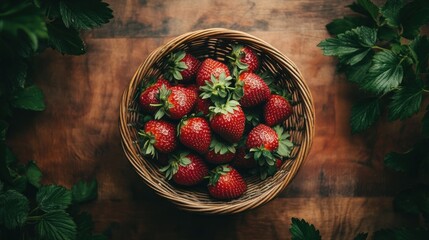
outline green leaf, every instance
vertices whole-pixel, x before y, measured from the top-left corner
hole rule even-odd
[[[109,20],[113,18],[112,11],[107,3],[103,2],[100,0],[75,0],[71,1],[65,0],[60,0],[60,12],[64,23],[66,27],[71,27],[75,28],[79,30],[88,30],[102,25],[109,22]]]
[[[387,24],[390,26],[395,27],[399,26],[400,24],[399,14],[401,9],[404,5],[404,1],[402,0],[387,0],[385,4],[381,9],[381,13],[385,19]]]
[[[47,38],[47,31],[44,18],[42,12],[29,1],[25,1],[18,4],[5,3],[0,9],[0,32],[5,34],[5,32],[10,34],[14,37],[19,39],[22,32],[29,40],[29,41],[33,50],[38,50],[39,40]]]
[[[308,223],[303,219],[300,220],[296,218],[292,218],[292,222],[291,226],[289,230],[292,236],[292,240],[321,240],[321,237],[319,231],[314,226],[314,225]]]
[[[394,202],[395,209],[405,213],[412,214],[416,215],[422,213],[429,214],[429,186],[425,185],[419,185],[402,191],[395,197]]]
[[[81,203],[96,199],[97,196],[98,186],[97,182],[94,178],[94,180],[87,182],[82,181],[78,181],[72,188],[72,196],[73,202],[77,203]]]
[[[404,153],[400,153],[392,152],[386,155],[384,162],[387,167],[395,171],[404,172],[411,176],[424,176],[429,174],[429,153],[427,150],[427,146],[429,146],[429,139],[425,139],[423,138],[418,141],[411,149]]]
[[[417,65],[416,72],[418,73],[422,73],[427,72],[428,68],[429,54],[429,41],[427,36],[418,36],[411,42],[410,43],[410,47],[417,59]]]
[[[4,225],[6,228],[11,229],[21,226],[26,222],[29,211],[29,201],[25,196],[18,192],[14,190],[9,190],[0,194],[0,225]]]
[[[429,104],[426,108],[426,112],[422,120],[422,135],[427,138],[429,138]]]
[[[94,227],[94,224],[92,218],[90,214],[86,212],[82,212],[75,217],[74,218],[77,228],[77,232],[76,239],[82,240],[83,239],[90,239],[92,236],[92,231]]]
[[[356,133],[361,132],[368,128],[376,122],[380,116],[380,104],[378,98],[370,98],[357,102],[352,108],[350,122],[352,133]]]
[[[78,31],[72,28],[67,28],[61,21],[57,21],[47,24],[49,38],[49,42],[50,46],[63,54],[78,55],[84,54],[86,51],[85,45],[82,39],[81,39]]]
[[[42,176],[42,174],[39,168],[34,161],[29,161],[26,167],[26,175],[28,182],[37,188],[38,188],[42,185],[40,183]]]
[[[346,16],[341,19],[335,19],[330,23],[326,25],[327,31],[332,35],[337,35],[361,26],[370,26],[370,24],[367,20],[367,19],[362,17],[356,16]]]
[[[382,229],[375,232],[373,238],[375,240],[427,240],[429,235],[429,231],[426,229],[422,229],[416,228],[418,229],[406,228],[397,228],[395,229]]]
[[[367,90],[374,93],[379,94],[383,94],[388,92],[398,87],[401,82],[402,82],[404,73],[403,67],[401,64],[402,60],[401,57],[390,50],[385,50],[375,54],[373,60],[373,65],[370,67],[367,80],[362,87]]]
[[[53,185],[47,185],[49,186],[44,186],[40,187],[36,195],[36,199],[41,209],[47,212],[54,210],[65,209],[71,204],[72,200],[72,196],[71,191],[61,186]]]
[[[20,89],[16,91],[12,100],[11,103],[15,108],[19,108],[29,110],[37,111],[41,111],[45,109],[44,97],[42,92],[40,88],[39,88],[35,85],[31,85],[31,86],[21,89]]]
[[[324,55],[331,56],[337,56],[342,64],[346,64],[353,65],[358,63],[364,59],[371,51],[372,47],[375,45],[377,37],[377,30],[369,27],[362,26],[338,35],[336,37],[327,39],[319,43],[318,45],[323,51]]]
[[[415,154],[415,152],[411,150],[405,153],[401,153],[391,152],[386,155],[384,159],[384,162],[385,166],[393,170],[398,172],[402,172],[411,173],[416,172],[418,166],[418,162],[414,160]]]
[[[383,41],[387,41],[391,42],[400,43],[400,39],[401,39],[397,28],[393,28],[386,25],[378,28],[378,36],[379,40]]]
[[[353,239],[356,240],[366,240],[368,236],[368,233],[360,233]]]
[[[6,140],[6,136],[9,126],[9,125],[6,121],[2,120],[0,120],[0,141],[4,141]]]
[[[42,215],[40,221],[36,224],[35,228],[37,234],[40,239],[59,240],[72,240],[76,239],[76,224],[69,215],[63,210],[57,210],[46,213]]]
[[[18,58],[15,54],[14,59],[8,59],[7,62],[8,66],[7,68],[3,68],[2,75],[6,81],[10,82],[11,88],[17,87],[24,88],[25,84],[27,80],[28,66],[27,60],[22,58]],[[19,53],[14,53],[17,54]],[[2,94],[1,92],[0,95]]]
[[[423,91],[422,87],[417,85],[409,86],[405,85],[396,90],[393,95],[391,101],[388,106],[388,119],[391,121],[398,119],[402,120],[410,117],[416,113],[420,110],[421,103],[422,101]]]
[[[403,29],[403,36],[409,39],[412,39],[418,35],[420,31],[420,27],[421,27],[429,22],[429,1],[425,0],[415,0],[406,4],[401,10],[399,14],[400,21],[402,25]]]
[[[352,66],[348,65],[343,65],[339,68],[345,72],[348,82],[349,81],[353,83],[359,84],[359,85],[364,83],[366,79],[369,70],[372,64],[372,54],[368,54],[361,62]]]
[[[349,6],[353,11],[363,14],[371,18],[377,23],[379,22],[379,7],[374,4],[371,0],[356,0],[358,1]]]

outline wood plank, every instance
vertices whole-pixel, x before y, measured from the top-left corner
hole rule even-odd
[[[250,32],[260,31],[267,32],[272,31],[277,32],[281,35],[286,35],[297,32],[304,35],[309,34],[315,29],[324,31],[323,27],[330,19],[341,16],[347,10],[344,6],[348,4],[340,0],[327,1],[321,0],[279,0],[261,1],[239,0],[235,1],[185,0],[174,0],[166,2],[155,0],[129,0],[125,1],[108,1],[117,14],[109,27],[104,27],[93,32],[93,37],[100,38],[123,37],[161,37],[178,35],[190,31],[207,28],[218,27],[228,28]]]
[[[36,160],[44,173],[44,182],[70,186],[79,179],[97,178],[99,182],[99,201],[86,207],[95,217],[97,229],[103,229],[114,221],[113,239],[202,239],[286,239],[290,237],[288,231],[291,217],[304,218],[318,226],[325,239],[350,239],[359,231],[372,231],[377,228],[413,224],[416,220],[395,214],[391,206],[391,197],[413,182],[408,177],[386,171],[383,164],[383,155],[392,150],[404,150],[415,141],[413,137],[419,129],[419,115],[405,122],[381,123],[363,135],[351,135],[348,120],[352,103],[359,95],[355,88],[346,82],[342,75],[335,72],[335,59],[324,57],[316,45],[328,35],[324,27],[331,19],[342,16],[348,10],[343,6],[349,4],[339,0],[208,1],[178,0],[165,1],[151,0],[128,0],[124,1],[108,1],[114,9],[116,18],[107,26],[85,34],[88,50],[88,54],[78,57],[64,56],[49,50],[34,60],[34,80],[45,92],[47,107],[45,112],[33,114],[25,114],[12,125],[8,142],[21,161]],[[118,125],[119,103],[121,95],[138,66],[153,50],[179,34],[206,27],[224,27],[246,31],[270,43],[293,60],[301,71],[313,95],[316,112],[316,134],[309,157],[290,186],[271,202],[255,210],[231,216],[204,216],[180,211],[153,193],[140,179],[126,159],[121,149]],[[218,13],[212,13],[212,5],[216,6]],[[183,17],[175,17],[178,11]]]
[[[111,201],[105,200],[87,207],[96,217],[97,228],[101,231],[113,223],[113,239],[123,239],[125,235],[129,239],[244,239],[290,239],[289,229],[292,217],[304,218],[309,222],[314,224],[319,229],[323,239],[352,239],[358,232],[368,232],[372,233],[379,228],[386,228],[396,226],[409,226],[413,221],[391,211],[391,198],[356,198],[333,197],[329,198],[291,198],[285,199],[279,198],[263,206],[251,211],[229,216],[211,216],[194,214],[181,211],[162,200],[137,199],[131,202]]]
[[[25,129],[18,129],[11,137],[10,144],[22,158],[32,158],[39,162],[46,172],[47,180],[54,180],[69,185],[80,177],[95,175],[108,186],[111,195],[117,196],[126,193],[114,191],[120,183],[116,179],[122,179],[133,171],[122,153],[118,128],[118,113],[120,97],[137,67],[153,49],[164,43],[167,39],[148,38],[143,39],[88,39],[89,54],[81,57],[68,57],[49,51],[44,54],[35,62],[36,66],[35,78],[46,94],[47,110],[32,119],[23,119],[19,126],[30,125]],[[306,162],[290,187],[282,196],[363,196],[391,196],[403,186],[409,184],[404,178],[385,171],[381,158],[387,150],[394,149],[405,142],[396,142],[396,136],[406,137],[410,128],[398,123],[379,127],[376,133],[365,136],[350,136],[348,124],[348,113],[353,97],[348,95],[353,89],[341,79],[332,80],[333,68],[332,60],[321,55],[316,46],[317,37],[308,37],[303,43],[304,47],[298,51],[287,43],[301,41],[296,37],[290,36],[281,40],[276,40],[277,33],[265,33],[264,39],[275,44],[282,51],[287,53],[301,68],[314,97],[316,110],[316,133],[312,150]],[[62,173],[62,169],[68,169],[69,174]],[[33,138],[39,140],[29,145]],[[122,183],[131,181],[125,177]],[[53,146],[48,151],[45,146]]]

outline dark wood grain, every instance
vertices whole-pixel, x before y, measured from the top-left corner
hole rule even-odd
[[[34,60],[34,78],[46,95],[47,110],[43,112],[25,117],[13,124],[9,143],[21,161],[35,160],[44,172],[44,181],[70,186],[79,179],[97,178],[99,182],[99,200],[86,207],[93,213],[98,229],[103,229],[113,223],[113,239],[289,239],[288,229],[291,217],[305,218],[319,227],[325,239],[351,239],[356,233],[385,227],[411,224],[416,220],[395,214],[390,204],[393,195],[411,183],[405,177],[385,171],[382,160],[387,151],[404,149],[414,142],[413,136],[418,130],[418,116],[403,123],[399,122],[379,124],[364,135],[351,135],[348,121],[351,104],[357,96],[355,89],[347,83],[342,75],[335,73],[335,59],[323,56],[316,45],[328,35],[324,27],[332,18],[339,17],[348,11],[344,6],[350,3],[338,0],[241,1],[159,1],[155,0],[139,1],[109,1],[116,17],[109,25],[85,34],[88,53],[80,57],[63,56],[53,51],[47,51]],[[273,201],[255,210],[231,216],[203,216],[180,211],[169,203],[155,195],[136,174],[122,152],[118,127],[118,115],[120,96],[140,63],[156,48],[179,34],[208,27],[223,27],[246,31],[269,42],[294,61],[302,72],[313,94],[316,112],[316,134],[309,157],[292,183]]]

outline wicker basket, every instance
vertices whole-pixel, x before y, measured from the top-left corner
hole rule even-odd
[[[265,41],[243,32],[216,28],[187,33],[179,36],[152,52],[137,70],[128,87],[124,92],[120,106],[120,130],[124,152],[135,169],[145,182],[161,196],[168,199],[183,209],[196,212],[212,214],[222,214],[235,213],[254,208],[267,202],[273,198],[286,187],[293,178],[309,152],[314,134],[314,112],[313,101],[309,90],[301,74],[293,62]],[[276,74],[277,79],[282,79],[281,85],[289,90],[295,103],[293,108],[294,114],[285,122],[295,146],[291,153],[291,157],[274,176],[261,181],[256,177],[245,177],[248,185],[248,190],[241,198],[227,202],[215,200],[203,189],[178,187],[165,180],[164,176],[159,172],[158,166],[144,159],[137,143],[137,132],[136,125],[139,119],[138,106],[134,100],[138,87],[146,76],[160,75],[165,66],[163,59],[172,51],[185,50],[200,59],[209,57],[223,61],[231,48],[230,44],[238,42],[252,47],[261,59],[261,68]]]

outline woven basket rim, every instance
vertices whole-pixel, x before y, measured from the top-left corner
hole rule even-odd
[[[119,125],[120,130],[122,147],[127,158],[144,182],[159,195],[169,200],[182,209],[195,212],[210,214],[229,214],[236,213],[255,208],[268,202],[286,187],[295,176],[310,151],[314,134],[315,115],[313,101],[311,93],[301,73],[294,63],[286,56],[270,44],[259,38],[244,32],[240,31],[222,28],[210,28],[190,32],[183,34],[172,39],[165,44],[152,51],[138,68],[124,92],[121,99]],[[220,38],[233,39],[239,41],[244,41],[257,44],[261,49],[277,59],[280,59],[294,79],[295,83],[304,97],[302,101],[304,112],[303,116],[305,132],[304,137],[296,157],[290,165],[286,176],[281,183],[253,198],[243,201],[238,200],[236,201],[224,202],[215,200],[206,202],[192,201],[182,196],[175,195],[165,190],[168,188],[161,180],[156,177],[144,172],[144,170],[138,162],[143,158],[133,151],[133,141],[130,136],[132,135],[133,127],[127,121],[128,112],[133,100],[133,94],[142,77],[141,73],[148,70],[156,60],[164,57],[171,51],[191,40],[201,38]]]

